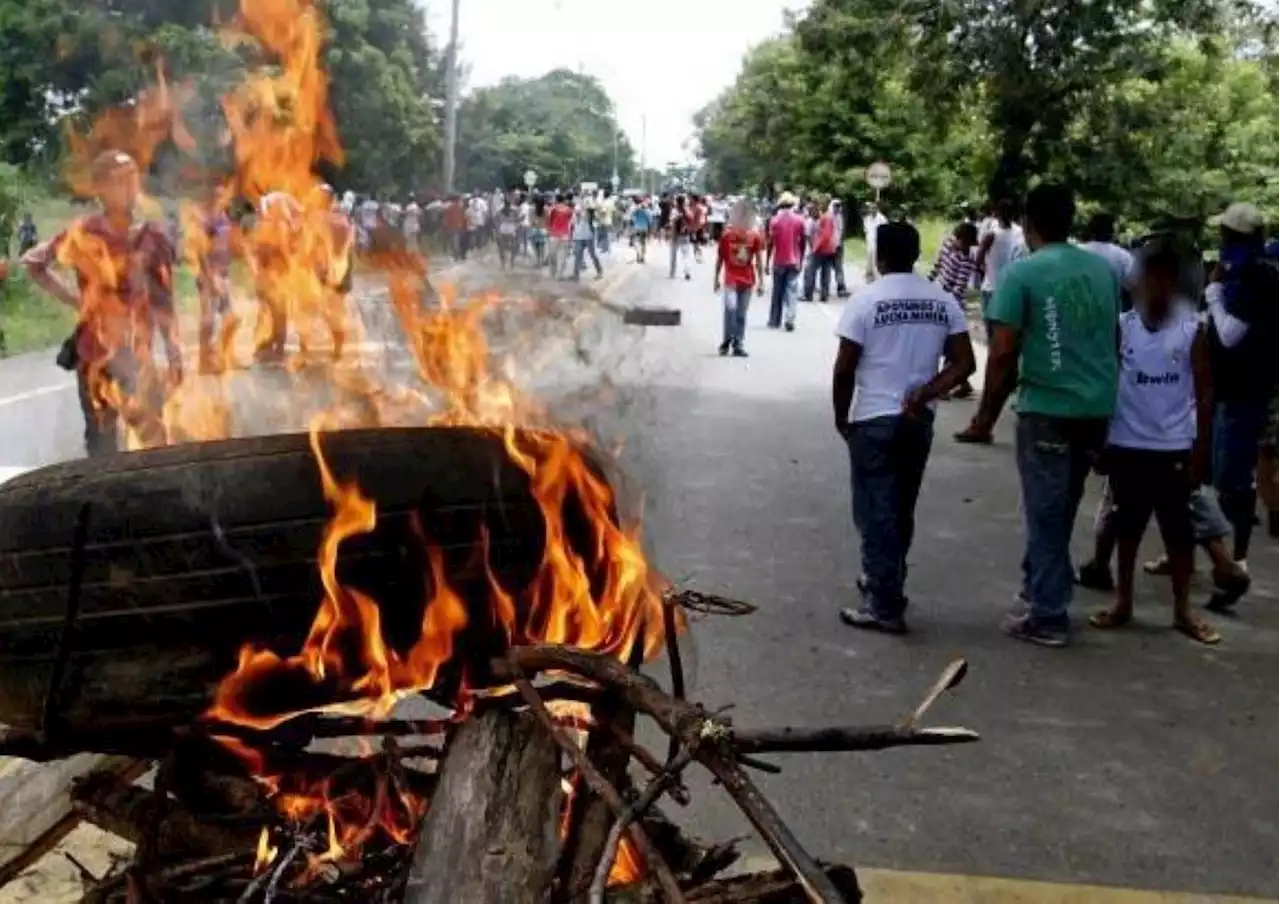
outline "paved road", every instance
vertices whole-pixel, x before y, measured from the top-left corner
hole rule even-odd
[[[1021,531],[1008,423],[991,449],[936,442],[921,503],[918,543],[911,560],[912,636],[893,638],[858,634],[839,623],[835,611],[852,599],[857,557],[849,510],[846,452],[829,427],[828,376],[837,306],[803,305],[795,334],[767,331],[763,299],[750,312],[747,360],[718,359],[720,308],[710,293],[710,264],[695,268],[695,282],[669,282],[658,266],[613,261],[607,281],[618,299],[677,305],[685,317],[681,328],[634,330],[603,318],[589,329],[589,348],[564,348],[582,393],[564,392],[608,432],[625,434],[624,461],[647,499],[647,532],[660,566],[672,576],[761,605],[753,617],[699,622],[690,646],[695,696],[710,705],[735,704],[734,718],[742,725],[890,722],[914,704],[948,658],[961,653],[972,663],[968,681],[931,713],[936,724],[963,724],[983,733],[983,743],[965,748],[777,758],[786,771],[761,783],[804,842],[818,855],[875,869],[882,900],[989,901],[1156,901],[1051,885],[924,878],[919,872],[1277,897],[1276,547],[1263,538],[1254,558],[1255,587],[1236,620],[1216,620],[1226,640],[1215,650],[1198,648],[1169,631],[1165,585],[1140,580],[1139,627],[1108,636],[1085,629],[1068,651],[1049,651],[1009,642],[995,628],[1017,589]],[[0,362],[0,466],[29,466],[78,454],[78,412],[64,375],[41,356]],[[709,835],[723,837],[747,831],[718,791],[702,788],[688,816]],[[947,437],[967,420],[972,403],[948,403],[939,411],[938,436]],[[1076,534],[1081,554],[1088,543],[1087,511]],[[1079,611],[1102,599],[1082,592]],[[596,393],[605,376],[613,392]]]

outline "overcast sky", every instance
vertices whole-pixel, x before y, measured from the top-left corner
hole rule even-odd
[[[668,162],[689,157],[682,145],[691,136],[691,116],[734,79],[747,48],[782,29],[784,10],[802,8],[806,0],[461,0],[460,31],[463,58],[470,67],[469,87],[491,84],[508,75],[534,77],[556,67],[579,68],[599,78],[617,105],[620,124],[638,153],[644,150],[647,164],[660,168]],[[428,26],[441,47],[448,41],[449,0],[428,0]]]

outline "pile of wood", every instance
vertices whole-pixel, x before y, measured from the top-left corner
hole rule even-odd
[[[761,755],[964,743],[978,738],[966,729],[919,727],[930,705],[965,676],[964,660],[952,662],[916,708],[894,725],[802,729],[786,727],[746,730],[684,698],[683,673],[674,629],[676,608],[742,613],[746,605],[686,590],[668,597],[670,689],[612,657],[563,646],[519,646],[491,664],[505,692],[481,700],[466,718],[432,723],[303,717],[266,732],[210,723],[140,737],[59,737],[56,745],[38,735],[0,730],[0,754],[47,760],[77,749],[133,755],[136,768],[89,776],[73,789],[75,815],[135,844],[133,858],[105,877],[86,877],[87,901],[140,903],[177,901],[308,902],[349,901],[418,904],[539,904],[543,902],[737,904],[748,902],[861,901],[853,869],[819,863],[804,849],[751,779],[749,770],[780,771]],[[738,806],[782,867],[774,872],[723,877],[738,858],[734,843],[712,844],[686,835],[657,807],[662,800],[684,806],[691,798],[682,776],[694,764],[708,771]],[[352,801],[369,822],[356,847],[336,855],[325,809],[290,819],[279,805],[280,780],[270,787],[247,772],[244,757],[231,755],[223,738],[230,734],[259,753],[258,773],[285,778],[291,787],[325,786],[327,799]],[[356,734],[380,739],[374,753],[349,757],[315,751],[313,740]],[[668,749],[656,753],[636,741],[637,718],[652,720],[668,738]],[[564,699],[589,707],[590,716],[567,723],[561,714]],[[381,827],[395,808],[397,819],[411,829],[404,838]],[[619,878],[613,867],[619,857],[634,858],[639,868]],[[155,765],[150,789],[133,781]]]

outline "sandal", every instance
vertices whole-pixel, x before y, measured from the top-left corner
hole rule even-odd
[[[1221,635],[1210,625],[1190,614],[1184,619],[1176,619],[1173,625],[1174,629],[1196,642],[1207,645],[1217,644],[1222,640]]]
[[[1133,614],[1131,609],[1124,611],[1111,606],[1111,608],[1101,609],[1092,614],[1089,618],[1090,625],[1097,629],[1106,630],[1124,627],[1132,621]]]

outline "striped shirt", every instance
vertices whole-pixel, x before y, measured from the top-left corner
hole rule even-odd
[[[940,248],[934,265],[929,275],[929,279],[936,282],[963,304],[966,291],[971,283],[975,268],[975,262],[969,254],[957,247],[954,238],[948,238]]]

